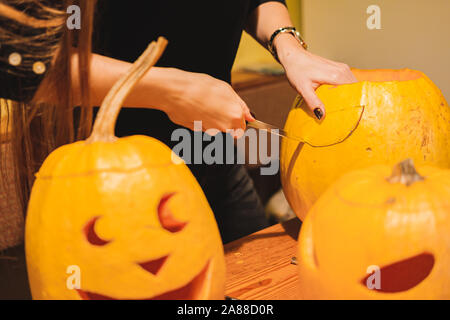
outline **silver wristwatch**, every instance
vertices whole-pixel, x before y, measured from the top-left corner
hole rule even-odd
[[[276,37],[280,34],[285,33],[289,33],[293,35],[299,42],[305,50],[309,47],[307,45],[301,36],[301,34],[297,31],[295,27],[284,27],[277,29],[272,35],[268,44],[268,48],[271,53],[278,62],[279,60],[278,55],[274,46],[273,47],[273,43]]]

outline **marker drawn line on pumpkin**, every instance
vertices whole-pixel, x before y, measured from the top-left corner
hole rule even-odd
[[[344,138],[340,138],[337,142],[325,145],[314,145],[306,141],[302,142],[314,148],[322,148],[334,146],[339,144],[343,142],[349,138],[358,127],[361,121],[365,110],[365,106],[363,105],[362,104],[362,109],[358,120],[356,124]],[[334,113],[332,112],[331,112],[329,113]]]
[[[362,108],[364,111],[365,105],[363,104],[359,104],[361,105],[356,105],[352,107],[343,107],[343,108],[330,111],[327,111],[327,114],[333,114],[339,112],[350,110],[353,108],[363,107]],[[296,104],[295,103],[294,110],[295,108],[299,109],[303,109],[303,110],[305,109],[301,107],[304,102],[303,98],[300,98]],[[313,119],[318,122],[322,122],[319,120],[310,113],[309,109],[307,109],[306,113],[310,114]],[[331,89],[335,89],[333,88],[328,88]],[[337,89],[337,86],[336,87]]]
[[[372,204],[352,201],[346,198],[340,194],[340,190],[336,187],[333,187],[332,189],[335,195],[339,200],[348,205],[358,207],[370,208],[377,209],[386,208],[396,203],[406,202],[404,195],[400,194],[395,197],[392,193],[384,202],[377,204]],[[438,210],[449,211],[450,203],[433,203],[433,206],[428,208],[432,211]],[[442,188],[439,188],[433,184],[428,184],[427,188],[430,194],[439,194]],[[427,181],[431,180],[439,174],[432,174],[430,175],[421,175],[424,179],[416,182],[416,184],[419,182],[423,183]],[[377,181],[381,182],[387,182],[390,176],[386,176]],[[365,182],[372,180],[372,177],[368,177]],[[407,189],[411,188],[412,185],[404,187]],[[397,184],[402,182],[396,182],[390,184]],[[364,180],[360,180],[361,183]]]
[[[36,179],[46,180],[57,179],[77,178],[79,177],[92,176],[97,174],[108,173],[131,173],[145,169],[153,169],[158,168],[169,167],[172,165],[179,165],[181,164],[171,162],[166,164],[154,165],[141,165],[141,166],[128,169],[120,169],[116,168],[112,169],[92,170],[87,171],[82,173],[57,176],[47,175],[43,176],[38,173],[36,175]]]
[[[334,187],[334,192],[336,197],[341,201],[346,204],[350,206],[368,208],[377,209],[386,208],[393,205],[395,203],[401,202],[403,198],[404,197],[400,198],[389,197],[385,202],[378,204],[361,203],[349,200],[340,195],[338,190]],[[433,206],[434,209],[450,211],[450,205],[440,204],[436,204],[436,202]],[[397,212],[400,214],[403,212]],[[407,213],[409,212],[405,212],[403,213]]]
[[[354,108],[361,107],[361,112],[358,120],[355,125],[345,137],[343,138],[338,139],[338,141],[330,144],[322,145],[314,145],[304,140],[299,142],[300,145],[300,143],[308,145],[314,148],[319,148],[330,147],[341,143],[348,139],[358,127],[362,119],[365,109],[365,105],[361,105],[352,107],[351,108]],[[301,107],[304,102],[303,98],[300,98],[297,102],[294,108],[305,110]],[[351,109],[349,108],[342,108],[340,109],[327,112],[328,115],[344,111]]]
[[[392,197],[388,198],[385,202],[378,204],[372,204],[352,201],[347,199],[340,194],[338,188],[334,187],[333,190],[335,195],[339,200],[348,205],[351,206],[357,207],[372,208],[376,209],[385,208],[391,205],[397,201],[392,201]]]

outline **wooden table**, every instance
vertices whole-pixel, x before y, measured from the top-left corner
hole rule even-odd
[[[233,298],[247,300],[280,300],[282,299],[293,300],[299,299],[298,294],[299,290],[298,285],[298,271],[297,266],[291,263],[291,258],[297,256],[297,238],[301,223],[298,219],[294,219],[287,222],[270,227],[248,236],[225,245],[225,252],[227,268],[226,295]]]

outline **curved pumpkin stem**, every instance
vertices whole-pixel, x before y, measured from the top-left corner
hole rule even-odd
[[[387,180],[388,182],[393,183],[401,183],[407,186],[409,186],[418,181],[426,179],[418,173],[415,168],[412,159],[406,159],[395,166],[393,170],[392,174]]]
[[[140,57],[135,62],[128,72],[115,83],[104,99],[96,118],[91,136],[86,141],[87,143],[91,143],[99,141],[112,142],[118,138],[115,136],[114,131],[117,118],[125,99],[136,84],[158,60],[162,54],[167,44],[167,40],[163,37],[159,37],[157,42],[152,42]]]

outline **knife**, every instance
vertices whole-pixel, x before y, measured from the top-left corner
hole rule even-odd
[[[259,120],[256,120],[251,122],[247,122],[247,126],[260,130],[264,130],[272,134],[278,135],[278,136],[310,145],[312,147],[325,147],[334,145],[342,142],[348,138],[358,126],[362,118],[365,106],[361,105],[356,106],[339,108],[338,109],[327,113],[327,117],[323,121],[319,122],[312,117],[307,125],[314,125],[316,128],[316,132],[323,130],[330,130],[329,127],[335,129],[328,135],[321,135],[326,137],[321,139],[320,142],[315,141],[315,136],[304,137],[293,135],[278,127]],[[352,109],[354,109],[358,112],[351,113],[351,119],[341,126],[340,127],[340,131],[335,131],[336,125],[330,126],[328,124],[334,120],[340,120],[340,116],[343,116],[343,112],[347,112]],[[329,120],[327,124],[324,122]]]
[[[264,122],[259,120],[255,120],[251,122],[247,122],[247,126],[257,129],[262,130],[268,131],[270,133],[278,135],[278,136],[303,142],[303,139],[288,134],[286,131],[275,126]]]

